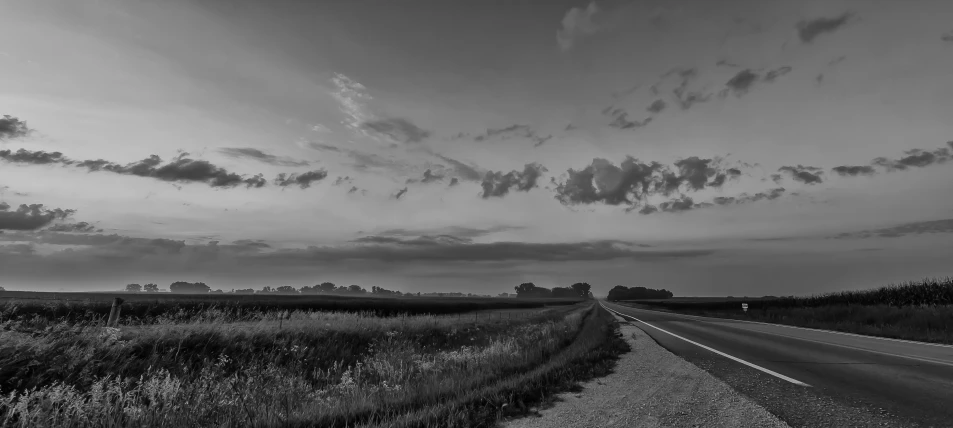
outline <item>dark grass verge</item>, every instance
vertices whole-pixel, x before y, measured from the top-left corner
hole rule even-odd
[[[430,405],[410,405],[400,409],[389,409],[352,426],[397,428],[436,427],[493,427],[508,417],[530,415],[530,407],[552,405],[558,393],[578,390],[579,383],[610,374],[620,356],[632,350],[619,331],[619,324],[611,314],[600,306],[595,306],[573,342],[542,364],[525,372],[503,377],[483,386],[465,391],[454,397],[449,397]],[[286,426],[301,427],[325,426],[311,421],[298,421]]]
[[[623,305],[646,309],[707,317],[753,321],[844,332],[872,336],[932,343],[953,344],[953,305],[935,306],[906,306],[900,307],[884,305],[835,305],[814,307],[766,308],[750,308],[746,314],[740,308],[728,310],[696,309],[688,307],[675,309],[641,303],[617,302]]]

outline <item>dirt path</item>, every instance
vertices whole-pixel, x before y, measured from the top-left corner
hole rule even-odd
[[[788,427],[783,422],[703,370],[667,351],[635,325],[617,318],[623,322],[621,331],[633,350],[622,356],[613,374],[583,384],[583,392],[561,394],[555,406],[541,411],[539,415],[504,422],[503,427],[511,428],[564,427]]]

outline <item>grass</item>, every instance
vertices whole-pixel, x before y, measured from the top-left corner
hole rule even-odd
[[[940,279],[928,279],[869,290],[840,292],[804,297],[767,298],[755,299],[682,299],[634,301],[628,303],[646,307],[702,316],[759,321],[901,339],[927,342],[953,344],[953,278]],[[742,311],[739,304],[743,301],[750,305],[747,313]]]
[[[617,355],[628,350],[610,314],[590,303],[486,312],[483,317],[452,315],[403,315],[383,317],[371,312],[286,311],[260,310],[238,315],[223,309],[200,310],[114,329],[34,316],[0,322],[0,426],[285,426],[360,427],[492,426],[510,411],[542,402],[579,381],[609,372]]]

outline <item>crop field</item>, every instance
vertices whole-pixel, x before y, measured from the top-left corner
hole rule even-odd
[[[837,292],[805,297],[751,298],[680,298],[628,301],[622,303],[695,315],[768,322],[911,340],[953,344],[953,278],[940,279],[927,279],[868,290]],[[747,314],[741,310],[741,302],[749,303]]]
[[[118,327],[104,327],[103,318],[112,294],[75,302],[45,301],[37,296],[15,296],[0,303],[0,427],[204,426],[424,427],[435,426],[494,426],[500,419],[519,415],[582,380],[610,372],[617,356],[628,350],[611,315],[590,300],[461,298],[373,298],[333,296],[136,296],[125,302]]]

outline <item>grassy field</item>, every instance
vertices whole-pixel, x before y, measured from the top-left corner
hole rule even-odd
[[[163,311],[136,315],[118,328],[102,327],[100,316],[79,316],[60,310],[22,310],[33,301],[6,302],[8,315],[0,322],[0,427],[198,426],[451,427],[493,426],[500,418],[520,413],[584,379],[607,373],[618,355],[628,350],[611,315],[591,302],[521,302],[514,299],[475,299],[477,312],[460,313],[461,298],[408,299],[363,299],[365,310],[331,311],[316,308],[294,309],[284,296],[267,296],[267,302],[213,302],[201,300],[160,301]],[[424,302],[437,310],[429,314],[395,309],[393,301],[422,312]],[[337,297],[333,302],[357,305],[354,299]],[[105,301],[70,302],[98,307]],[[137,301],[132,307],[155,305],[155,301]],[[292,300],[311,298],[293,295]]]
[[[94,323],[106,321],[114,297],[121,297],[126,301],[122,306],[121,312],[122,322],[128,324],[146,324],[164,320],[169,317],[188,318],[194,313],[227,313],[234,317],[259,311],[265,312],[316,310],[372,313],[377,316],[393,316],[403,314],[453,314],[482,310],[532,308],[575,304],[581,299],[532,299],[465,297],[389,297],[326,295],[273,295],[136,293],[63,293],[6,291],[0,293],[0,321],[33,317],[61,321]]]
[[[803,297],[758,298],[676,298],[661,300],[642,300],[623,303],[695,315],[768,322],[919,341],[953,344],[953,278],[940,279],[928,279],[870,290],[850,291]],[[749,303],[748,313],[742,311],[741,302]]]

